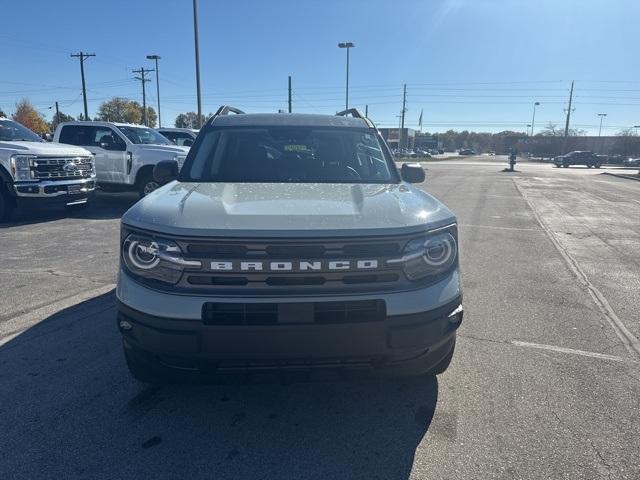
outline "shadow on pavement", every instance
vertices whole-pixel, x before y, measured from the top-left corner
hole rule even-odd
[[[116,328],[113,292],[58,312],[0,347],[0,443],[5,458],[0,464],[0,478],[221,478],[238,479],[267,478],[357,478],[406,479],[410,475],[417,445],[423,440],[435,412],[438,395],[438,381],[432,377],[413,379],[283,383],[264,377],[248,377],[248,381],[223,385],[174,385],[162,387],[148,387],[131,380],[125,365]]]
[[[67,211],[63,206],[49,207],[45,207],[37,209],[19,209],[14,212],[11,221],[2,224],[2,227],[6,227],[35,224],[68,218],[94,219],[98,220],[103,219],[118,219],[134,204],[138,201],[139,197],[136,193],[129,192],[117,193],[107,193],[99,190],[91,202],[85,209],[76,211]]]

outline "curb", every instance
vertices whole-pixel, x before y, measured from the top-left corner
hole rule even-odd
[[[620,174],[608,172],[602,172],[602,174],[631,180],[640,181],[640,176],[635,176]]]

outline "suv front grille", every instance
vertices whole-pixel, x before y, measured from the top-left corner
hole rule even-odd
[[[63,180],[89,178],[94,174],[94,169],[93,162],[91,157],[37,157],[31,160],[31,167],[33,174],[33,178],[42,180],[47,179]]]
[[[204,266],[201,270],[187,270],[175,287],[180,290],[192,292],[206,292],[229,295],[289,295],[372,292],[405,289],[410,283],[403,274],[401,265],[387,264],[386,260],[400,256],[406,243],[417,235],[396,237],[331,239],[262,239],[231,240],[227,238],[217,240],[189,239],[176,239],[187,259],[200,260]],[[293,269],[282,271],[267,268],[273,263],[286,263],[294,265]],[[296,268],[302,263],[320,262],[323,267],[315,270]],[[242,270],[239,266],[243,262],[259,263],[264,269]],[[349,262],[349,269],[328,269],[329,262]],[[232,263],[234,268],[215,270],[209,265],[220,262]],[[377,261],[375,268],[358,268],[358,262]]]

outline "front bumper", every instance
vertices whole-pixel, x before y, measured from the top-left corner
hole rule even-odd
[[[243,303],[277,303],[372,300],[384,300],[387,314],[381,321],[350,323],[314,324],[230,325],[206,325],[202,320],[203,303],[208,302],[237,302],[238,299],[170,295],[152,290],[137,283],[121,271],[118,283],[118,324],[127,348],[152,356],[166,366],[184,370],[217,371],[304,368],[348,368],[386,371],[393,374],[417,374],[429,371],[449,354],[455,342],[455,333],[462,320],[462,295],[457,271],[437,284],[416,291],[395,293],[303,298],[242,298]]]
[[[13,192],[17,203],[22,206],[33,206],[63,204],[65,205],[83,203],[87,201],[94,195],[96,187],[96,180],[94,176],[90,178],[74,180],[46,180],[35,182],[16,182],[13,187]]]

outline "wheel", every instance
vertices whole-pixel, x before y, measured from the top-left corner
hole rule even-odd
[[[588,169],[592,168],[593,165],[591,164],[587,164],[587,168],[590,168]]]
[[[439,375],[445,372],[448,368],[451,363],[454,354],[455,348],[455,339],[451,349],[447,354],[439,363],[430,370],[429,375]]]
[[[13,203],[5,191],[4,187],[0,183],[0,222],[8,221],[10,218],[14,207]]]
[[[143,383],[160,385],[169,382],[170,378],[164,367],[150,356],[135,350],[123,340],[123,349],[127,366],[132,376],[137,380]]]
[[[138,191],[140,198],[142,198],[154,191],[156,189],[160,187],[160,184],[154,180],[152,172],[142,174],[138,182]]]
[[[563,166],[562,164],[563,168],[567,168],[570,166],[567,164],[563,164]]]
[[[600,164],[596,164],[593,166],[597,169],[598,169],[602,166]]]

